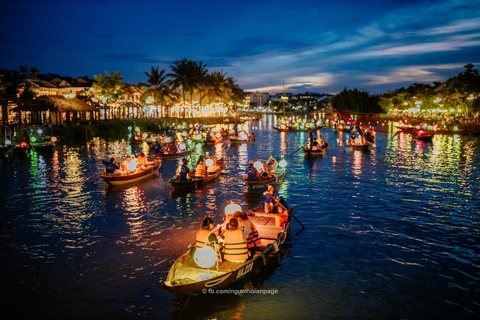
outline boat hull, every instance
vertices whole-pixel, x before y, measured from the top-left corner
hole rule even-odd
[[[205,184],[218,178],[223,170],[224,164],[223,160],[217,160],[217,164],[218,166],[219,164],[220,168],[219,170],[209,174],[206,177],[202,178],[195,178],[184,181],[182,181],[170,179],[169,182],[174,188],[196,188],[204,185]]]
[[[192,153],[193,149],[189,150],[187,150],[187,151],[170,154],[161,153],[162,158],[166,159],[170,159],[179,158],[190,155]]]
[[[103,174],[101,177],[106,183],[112,186],[119,186],[131,184],[147,179],[157,174],[158,170],[162,163],[160,162],[154,164],[151,168],[148,168],[140,172],[136,173],[123,175],[113,174]]]
[[[281,183],[283,181],[285,174],[285,169],[280,170],[282,171],[276,173],[275,177],[268,179],[260,180],[256,180],[252,181],[244,180],[246,185],[249,189],[262,189],[266,188],[269,184],[277,185]]]

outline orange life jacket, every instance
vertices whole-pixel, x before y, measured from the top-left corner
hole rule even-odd
[[[233,261],[244,260],[248,259],[248,252],[246,240],[244,238],[243,230],[239,228],[233,231],[227,229],[224,234],[225,238],[225,242],[224,249],[225,247],[224,255],[224,259],[228,261]]]
[[[259,236],[255,226],[252,222],[251,220],[247,219],[251,226],[251,231],[246,240],[247,240],[247,246],[248,248],[252,248],[260,245],[260,240],[258,236]]]
[[[195,177],[202,177],[202,178],[206,176],[206,166],[203,164],[198,164],[195,170]]]
[[[201,229],[197,231],[196,236],[196,242],[195,246],[198,248],[209,247],[214,248],[214,244],[210,242],[208,238],[213,233],[209,230]]]

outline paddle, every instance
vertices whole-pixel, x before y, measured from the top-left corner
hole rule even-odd
[[[91,182],[93,185],[95,181],[96,182],[99,178],[100,179],[102,175],[100,175],[100,176],[96,178],[92,181]]]
[[[297,152],[304,147],[302,146],[300,147],[295,151],[291,154],[288,156],[291,156]]]
[[[305,227],[294,214],[290,211],[290,215],[302,226],[302,230],[306,228]],[[285,210],[288,212],[288,209],[284,206],[278,201],[276,200],[272,197],[273,200],[277,203]],[[292,208],[296,205],[292,205],[291,209],[294,209]]]

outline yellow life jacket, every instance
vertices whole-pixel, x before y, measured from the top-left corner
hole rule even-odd
[[[195,177],[206,177],[206,166],[203,164],[198,164],[195,170]]]
[[[248,259],[248,252],[246,240],[244,239],[243,230],[239,228],[233,231],[227,229],[224,234],[225,238],[225,242],[224,249],[225,247],[224,255],[224,259],[228,261],[235,261],[244,260]]]

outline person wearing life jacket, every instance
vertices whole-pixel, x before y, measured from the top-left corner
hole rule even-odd
[[[247,242],[247,247],[250,253],[250,258],[253,258],[257,249],[261,242],[256,228],[252,221],[250,220],[245,212],[236,212],[234,215],[238,220],[242,222],[244,234]]]
[[[146,166],[147,166],[147,160],[144,153],[142,152],[138,158],[137,159],[137,164],[140,169],[141,169]]]
[[[247,247],[247,243],[245,238],[243,230],[239,228],[239,224],[237,218],[231,218],[229,222],[228,227],[224,234],[225,239],[224,250],[224,260],[237,263],[241,263],[246,261],[249,256],[249,252]]]
[[[195,170],[195,177],[199,178],[203,178],[206,177],[207,169],[204,161],[202,159],[197,165],[196,169]]]
[[[209,247],[214,249],[217,253],[217,257],[221,262],[220,247],[217,237],[212,231],[214,227],[214,223],[212,218],[206,217],[202,223],[201,228],[197,231],[196,235],[196,239],[195,248],[200,248]]]
[[[128,169],[127,167],[130,162],[130,157],[128,156],[121,162],[121,166],[120,166],[122,171],[126,173],[128,173]]]

